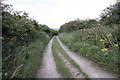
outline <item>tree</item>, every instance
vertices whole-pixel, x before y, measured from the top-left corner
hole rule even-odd
[[[76,19],[78,20],[71,21],[62,25],[60,28],[59,32],[67,32],[76,31],[82,29],[89,28],[97,26],[97,25],[99,22],[94,19],[82,20]]]
[[[116,2],[116,4],[112,5],[111,6],[106,8],[107,9],[104,9],[102,14],[100,15],[101,19],[100,20],[103,25],[110,25],[110,26],[114,24],[120,24],[120,16],[119,18],[120,14],[120,2]]]

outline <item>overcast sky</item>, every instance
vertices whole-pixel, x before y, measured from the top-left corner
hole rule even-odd
[[[45,24],[49,26],[51,28],[58,28],[63,24],[66,22],[67,22],[77,19],[77,18],[82,19],[88,19],[86,18],[92,19],[99,18],[99,15],[103,12],[101,11],[110,5],[114,3],[115,3],[116,0],[6,0],[5,3],[12,4],[15,10],[20,11],[24,11],[28,13],[30,17],[35,19],[41,24]]]

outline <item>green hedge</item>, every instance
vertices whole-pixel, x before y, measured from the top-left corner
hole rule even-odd
[[[83,55],[85,57],[97,63],[102,67],[103,67],[108,70],[112,71],[116,73],[120,73],[119,70],[118,66],[120,63],[120,61],[117,59],[120,57],[118,44],[117,39],[117,35],[115,35],[116,29],[114,28],[99,27],[98,29],[96,26],[96,28],[87,29],[76,31],[69,33],[63,33],[59,34],[59,37],[62,41],[64,43],[71,49],[76,52]]]

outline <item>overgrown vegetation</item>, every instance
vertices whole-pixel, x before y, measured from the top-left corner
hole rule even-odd
[[[61,26],[60,30],[58,31],[60,32],[59,37],[69,48],[76,52],[81,54],[87,58],[88,58],[99,64],[100,66],[105,68],[106,69],[115,73],[120,74],[119,65],[120,65],[120,61],[118,60],[120,57],[119,51],[120,35],[119,23],[120,18],[118,17],[120,13],[119,8],[120,10],[120,5],[118,1],[117,3],[112,6],[109,7],[105,9],[103,13],[101,15],[101,19],[97,21],[92,19],[86,20],[79,20],[72,21]]]
[[[2,5],[2,10],[3,8],[2,17],[2,32],[3,30],[2,37],[2,41],[3,39],[2,46],[2,63],[3,61],[2,68],[2,76],[4,79],[11,78],[15,78],[13,77],[20,78],[29,78],[34,77],[35,72],[37,68],[40,64],[38,64],[42,58],[42,54],[44,50],[45,47],[51,38],[54,34],[57,34],[57,31],[51,29],[47,26],[46,25],[38,24],[38,22],[37,21],[30,18],[29,18],[27,13],[20,11],[14,11],[14,10],[11,5],[3,4]]]
[[[92,27],[99,26],[99,22],[97,20],[91,19],[86,20],[82,20],[76,19],[78,20],[71,21],[62,25],[59,30],[60,33],[65,32],[70,32],[82,29],[91,28]]]
[[[53,55],[55,59],[55,61],[57,68],[58,72],[60,73],[63,78],[72,78],[72,75],[68,69],[65,65],[61,58],[59,57],[58,52],[59,51],[58,46],[60,46],[57,41],[56,38],[56,37],[53,38],[52,49]],[[57,44],[56,45],[56,43],[57,43]]]
[[[119,70],[118,65],[119,62],[118,57],[119,54],[118,51],[119,53],[118,48],[118,44],[114,43],[113,43],[112,39],[114,38],[111,38],[111,39],[106,36],[109,36],[113,34],[109,33],[100,32],[101,30],[97,32],[98,29],[93,30],[93,32],[91,29],[87,29],[89,30],[80,31],[69,33],[63,33],[59,35],[61,36],[59,36],[62,41],[68,46],[69,46],[69,48],[76,52],[81,54],[86,57],[94,61],[102,66],[105,66],[107,69],[112,70],[116,72],[118,72],[118,68]],[[106,38],[102,39],[101,37],[101,33],[103,36],[104,37]],[[95,33],[97,34],[94,34]]]

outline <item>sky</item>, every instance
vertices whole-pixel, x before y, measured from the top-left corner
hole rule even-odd
[[[18,11],[24,11],[28,13],[29,13],[29,17],[34,19],[37,20],[40,24],[44,24],[51,28],[57,29],[58,28],[62,25],[67,22],[72,21],[78,18],[81,20],[88,19],[88,18],[91,19],[99,18],[100,15],[104,9],[110,5],[114,4],[116,0],[7,0],[3,2],[6,2],[4,3],[12,4],[14,9]]]

